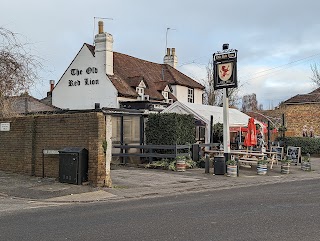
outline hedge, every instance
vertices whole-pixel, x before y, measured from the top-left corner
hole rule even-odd
[[[193,115],[180,114],[174,113],[160,113],[158,114],[150,114],[146,123],[145,134],[146,132],[146,140],[147,144],[160,145],[178,145],[191,144],[195,143],[195,124]]]
[[[308,154],[306,153],[313,154],[320,154],[320,138],[302,137],[287,137],[283,138],[277,138],[277,141],[284,141],[285,145],[286,146],[290,146],[301,147],[301,150],[302,154]]]

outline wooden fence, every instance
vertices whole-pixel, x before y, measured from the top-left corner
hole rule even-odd
[[[197,162],[198,161],[203,157],[204,157],[204,151],[205,149],[209,150],[216,149],[220,149],[220,143],[209,143],[205,144],[193,144],[192,147],[192,159]]]
[[[112,153],[113,158],[114,157],[120,157],[121,159],[121,164],[126,164],[127,162],[127,157],[133,157],[148,158],[149,162],[152,162],[154,158],[175,158],[179,156],[191,156],[191,145],[130,145],[124,144],[126,145],[113,145],[113,148],[117,149],[121,149],[119,153]],[[137,152],[134,152],[130,153],[129,150],[131,149],[137,149]],[[167,153],[160,153],[162,152],[169,152]]]

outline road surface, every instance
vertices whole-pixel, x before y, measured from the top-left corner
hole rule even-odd
[[[0,240],[30,240],[34,241],[51,240],[137,240],[141,241],[162,240],[195,240],[199,241],[218,240],[246,241],[257,240],[279,240],[284,241],[320,240],[320,179],[304,181],[298,181],[285,183],[236,188],[156,198],[148,198],[123,201],[110,201],[99,203],[77,204],[26,209],[18,209],[0,213]]]

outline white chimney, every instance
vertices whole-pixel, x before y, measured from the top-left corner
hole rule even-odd
[[[174,68],[178,67],[177,66],[178,61],[177,57],[175,53],[175,48],[167,48],[167,53],[164,57],[164,64],[167,64],[173,67]]]
[[[104,65],[106,74],[110,75],[114,75],[113,68],[113,37],[110,33],[105,33],[103,29],[103,21],[99,21],[98,23],[99,31],[97,35],[95,37],[95,56],[97,59],[99,63],[103,64]]]

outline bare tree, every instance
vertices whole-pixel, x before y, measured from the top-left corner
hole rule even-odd
[[[244,112],[253,111],[255,111],[263,108],[262,107],[260,104],[258,107],[258,103],[255,92],[252,94],[248,95],[244,95],[242,98],[242,109],[240,109]]]
[[[218,106],[222,106],[223,100],[223,93],[222,89],[214,90],[214,81],[213,60],[210,60],[206,68],[207,75],[205,80],[203,80],[203,83],[205,87],[204,98],[204,104]],[[230,88],[229,90],[228,88],[229,104],[231,106],[237,106],[239,103],[240,97],[239,99],[238,93],[239,89],[237,88]],[[239,85],[239,80],[238,82],[238,87]]]
[[[219,90],[214,90],[214,86],[213,69],[213,62],[211,59],[206,67],[206,72],[207,74],[206,79],[203,80],[203,85],[205,86],[204,95],[204,104],[217,106],[218,105],[219,105],[222,99],[222,92]]]
[[[314,84],[318,87],[320,87],[320,73],[318,67],[319,66],[315,63],[310,65],[312,73],[313,73],[313,76],[311,78]]]
[[[21,43],[18,39],[16,34],[4,28],[0,27],[0,37],[1,41],[0,46],[0,117],[5,117],[13,113],[10,107],[10,100],[7,99],[11,96],[19,95],[28,91],[32,85],[38,78],[38,69],[42,67],[41,63],[38,58],[38,57],[30,53],[27,49],[27,43]]]

